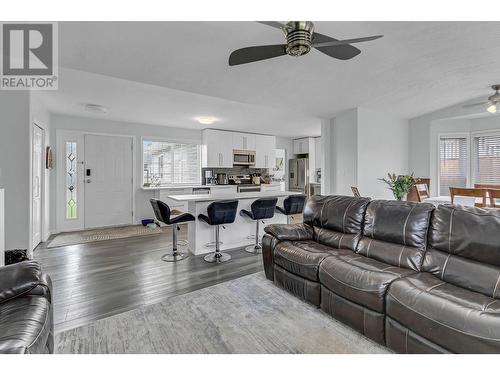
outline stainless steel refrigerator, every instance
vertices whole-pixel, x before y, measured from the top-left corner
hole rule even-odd
[[[289,191],[299,191],[305,194],[307,194],[306,188],[309,183],[309,163],[307,158],[301,158],[297,159],[289,159]]]

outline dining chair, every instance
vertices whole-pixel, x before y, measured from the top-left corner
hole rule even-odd
[[[488,192],[489,193],[490,205],[491,208],[500,208],[500,189],[489,189]]]
[[[357,187],[351,186],[351,190],[353,194],[354,197],[361,197],[361,196]]]
[[[423,200],[430,197],[429,188],[428,190],[428,185],[424,183],[425,184],[416,184],[415,186],[417,193],[418,200],[419,202],[423,202]]]
[[[451,204],[455,203],[460,204],[465,206],[486,207],[487,205],[487,193],[488,189],[468,188],[456,188],[450,187]],[[481,203],[477,203],[476,199],[481,197]]]

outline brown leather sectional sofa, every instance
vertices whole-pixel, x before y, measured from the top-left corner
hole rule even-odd
[[[263,257],[266,276],[276,284],[354,328],[373,340],[401,353],[500,353],[500,211],[447,205],[437,207],[423,203],[388,201],[340,196],[313,196],[306,204],[303,224],[266,226],[263,241]]]

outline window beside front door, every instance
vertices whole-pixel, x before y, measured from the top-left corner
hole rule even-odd
[[[77,154],[77,142],[73,141],[66,141],[65,155],[66,169],[66,219],[74,220],[78,218],[77,213],[77,176],[77,165],[78,161]]]
[[[194,185],[201,184],[201,145],[193,143],[183,143],[164,141],[143,140],[143,186],[171,186]]]

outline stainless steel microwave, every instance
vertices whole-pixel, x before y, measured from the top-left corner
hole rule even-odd
[[[255,151],[243,150],[233,150],[233,165],[248,166],[254,166],[255,164]]]

